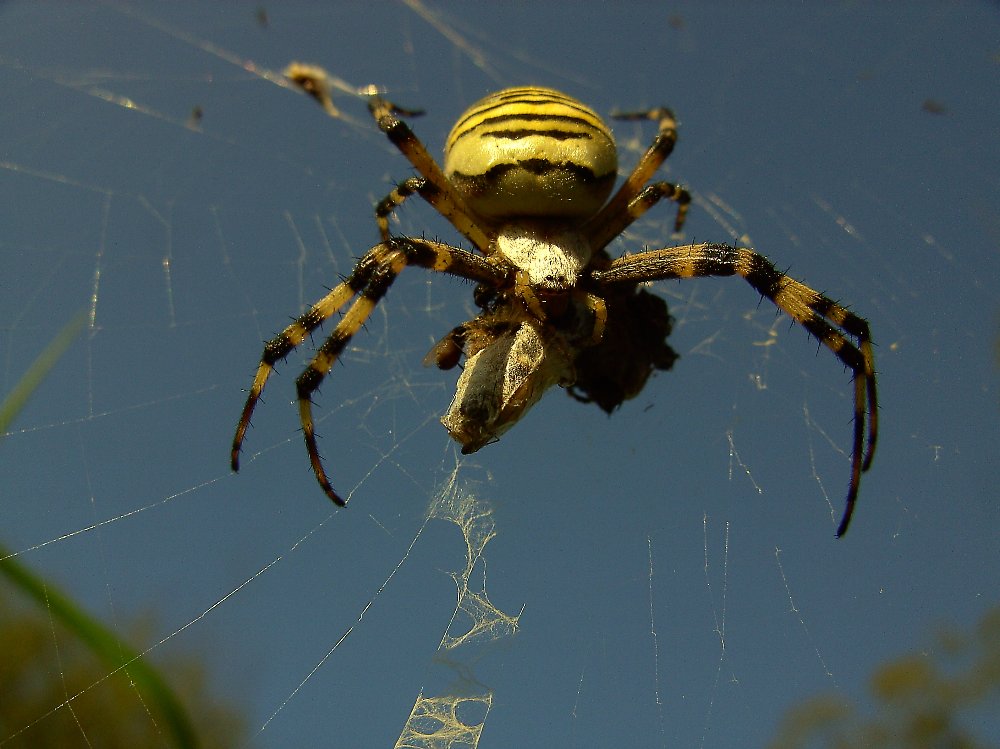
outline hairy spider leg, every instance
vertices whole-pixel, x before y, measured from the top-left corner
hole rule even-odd
[[[662,199],[666,198],[678,204],[678,211],[674,230],[677,234],[684,222],[691,199],[690,193],[684,188],[669,182],[655,182],[646,187],[621,210],[614,214],[606,214],[604,224],[588,224],[588,240],[595,251],[602,249],[634,222]]]
[[[707,243],[661,249],[625,256],[614,261],[606,271],[593,270],[592,277],[600,285],[665,279],[740,275],[761,294],[790,316],[829,349],[853,372],[854,391],[854,420],[851,476],[844,513],[836,534],[839,538],[846,532],[852,516],[859,488],[861,473],[870,467],[876,445],[878,428],[876,383],[873,352],[868,322],[811,288],[777,270],[769,260],[751,249]],[[845,337],[844,332],[858,339],[857,348]],[[866,416],[868,434],[865,442]]]
[[[352,299],[360,294],[319,349],[311,363],[297,380],[300,416],[310,461],[318,481],[330,499],[342,507],[345,503],[333,489],[324,471],[316,442],[311,411],[311,396],[352,337],[360,328],[401,270],[409,264],[482,283],[501,286],[506,282],[506,272],[473,253],[441,243],[407,238],[398,238],[375,246],[360,259],[349,277],[265,345],[260,364],[237,427],[231,454],[231,468],[238,471],[241,446],[255,406],[276,362],[283,359],[304,340],[308,334]]]
[[[487,255],[493,242],[480,225],[435,160],[405,122],[395,115],[408,112],[380,97],[374,97],[369,102],[369,109],[380,129],[423,177],[423,181],[413,178],[404,182],[383,199],[376,208],[376,220],[384,241],[388,236],[388,216],[410,196],[416,192],[429,203],[481,252]]]
[[[677,141],[676,117],[668,107],[659,107],[646,111],[611,114],[614,119],[629,121],[634,120],[650,120],[658,122],[658,131],[653,141],[632,172],[609,202],[593,217],[589,220],[584,230],[591,239],[595,250],[602,248],[646,210],[633,214],[631,205],[672,151]],[[675,234],[681,231],[686,218],[691,197],[687,190],[668,183],[657,183],[651,186],[661,193],[647,205],[646,209],[663,197],[667,197],[679,205],[674,228]],[[620,227],[616,233],[609,234],[611,226]]]
[[[406,199],[416,193],[424,192],[425,200],[433,205],[431,195],[441,195],[434,186],[425,179],[420,177],[412,177],[399,184],[376,205],[375,213],[376,221],[382,241],[386,241],[390,238],[389,219],[396,209],[404,203]]]
[[[359,291],[346,282],[337,286],[277,335],[265,344],[258,368],[237,426],[231,449],[231,467],[234,472],[239,470],[239,459],[243,441],[254,410],[265,386],[277,362],[284,359],[294,349],[317,327],[336,312]]]

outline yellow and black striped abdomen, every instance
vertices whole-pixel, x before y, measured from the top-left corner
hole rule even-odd
[[[474,212],[487,218],[506,219],[522,216],[530,217],[577,218],[593,215],[605,202],[614,184],[617,172],[616,146],[611,131],[594,111],[574,98],[553,89],[538,87],[505,88],[473,104],[458,120],[446,141],[444,170]]]

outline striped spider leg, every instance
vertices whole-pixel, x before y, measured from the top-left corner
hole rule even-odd
[[[334,490],[324,470],[316,441],[311,410],[313,394],[356,332],[360,329],[400,272],[410,264],[484,284],[500,286],[505,283],[505,272],[475,254],[441,243],[412,238],[393,238],[374,247],[362,257],[348,277],[265,345],[255,377],[236,429],[231,451],[231,468],[238,472],[240,451],[251,417],[265,385],[277,362],[282,360],[322,323],[355,297],[356,299],[318,350],[310,364],[296,380],[300,417],[309,459],[318,482],[330,499],[342,507],[346,503]]]
[[[862,472],[868,470],[872,462],[878,433],[877,394],[873,350],[868,322],[820,293],[777,270],[771,262],[751,249],[718,244],[699,244],[660,249],[626,256],[613,261],[608,269],[592,271],[591,277],[600,286],[668,279],[740,275],[756,290],[801,325],[837,356],[853,372],[854,394],[854,418],[850,481],[844,512],[836,534],[839,538],[846,532],[854,510]],[[856,346],[847,336],[857,339]]]
[[[405,180],[376,205],[376,222],[383,242],[390,237],[388,218],[412,194],[419,194],[443,216],[482,253],[488,254],[492,245],[493,236],[489,235],[481,228],[484,223],[481,218],[475,218],[453,185],[421,142],[406,123],[396,115],[421,115],[421,110],[409,110],[403,109],[383,98],[376,96],[369,101],[369,109],[380,129],[420,173],[422,177],[415,177]]]
[[[779,272],[771,262],[751,249],[715,244],[703,244],[668,248],[621,257],[601,268],[595,263],[589,277],[598,285],[600,296],[609,297],[613,288],[663,279],[741,275],[762,295],[766,297],[830,349],[853,372],[854,392],[854,423],[851,457],[851,474],[844,512],[836,533],[838,538],[846,532],[855,507],[862,472],[868,470],[872,462],[878,433],[877,391],[870,331],[867,321],[807,286]],[[659,126],[653,142],[615,195],[585,226],[594,248],[602,248],[664,197],[679,204],[674,229],[677,234],[684,224],[691,196],[684,188],[663,181],[645,185],[672,151],[677,139],[675,116],[668,107],[661,107],[646,111],[615,114],[616,119],[657,121]],[[637,367],[631,377],[640,390],[646,379]],[[634,347],[631,356],[642,356],[653,343],[644,343]],[[593,364],[595,371],[606,369],[608,364]],[[857,347],[845,337],[845,333],[857,340]],[[618,375],[623,383],[629,383],[628,377]],[[666,323],[669,333],[669,317],[661,317]]]
[[[636,166],[614,196],[585,226],[592,245],[597,249],[603,248],[613,239],[619,235],[634,221],[663,197],[678,203],[678,210],[675,218],[674,233],[679,235],[685,222],[692,196],[686,189],[668,182],[658,182],[647,184],[672,151],[677,141],[676,121],[672,110],[666,107],[660,107],[647,111],[612,114],[616,120],[650,120],[658,122],[658,131],[653,141]]]

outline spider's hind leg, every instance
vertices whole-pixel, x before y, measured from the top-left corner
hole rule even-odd
[[[411,114],[377,95],[369,100],[369,109],[379,128],[417,170],[424,181],[408,180],[398,188],[379,204],[380,208],[390,203],[400,204],[407,197],[416,191],[484,254],[488,252],[491,245],[490,237],[478,224],[460,196],[433,157],[407,124],[397,116]],[[383,240],[387,238],[387,228],[380,221],[379,227],[383,234]],[[393,210],[389,207],[386,216]]]
[[[389,217],[394,214],[395,210],[415,193],[421,193],[428,202],[432,202],[428,195],[433,189],[432,184],[428,190],[429,183],[424,178],[412,177],[398,185],[376,205],[375,215],[382,242],[388,241],[390,237],[389,224]]]
[[[607,204],[588,223],[585,229],[595,249],[603,247],[660,200],[665,197],[677,203],[678,209],[674,224],[674,233],[679,235],[685,222],[691,197],[687,190],[671,183],[659,182],[646,186],[652,177],[672,152],[677,139],[676,117],[668,107],[659,107],[647,111],[620,113],[613,113],[612,117],[619,120],[651,120],[658,123],[658,133],[632,172]]]
[[[435,185],[432,181],[422,177],[411,177],[398,185],[376,205],[375,211],[376,221],[382,242],[390,240],[389,219],[402,204],[416,193],[452,223],[457,226],[452,218],[458,216],[457,209],[450,201],[449,196]]]

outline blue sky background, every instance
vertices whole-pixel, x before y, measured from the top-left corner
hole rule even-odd
[[[2,542],[110,623],[153,610],[157,655],[204,651],[215,688],[246,706],[256,746],[392,746],[417,697],[447,693],[458,677],[434,655],[456,607],[452,572],[465,568],[465,549],[456,525],[427,518],[430,503],[449,485],[491,505],[495,532],[468,585],[520,621],[518,633],[451,653],[494,697],[479,746],[752,746],[765,744],[789,705],[824,692],[864,702],[868,675],[880,662],[927,646],[942,625],[969,629],[997,600],[998,305],[1000,36],[996,5],[981,3],[865,5],[578,4],[274,5],[261,26],[252,4],[7,4],[0,14],[0,384],[6,393],[56,332],[81,308],[90,312],[88,328],[45,383],[0,447]],[[404,274],[322,389],[317,410],[327,466],[350,507],[335,512],[309,472],[292,398],[309,347],[293,354],[272,380],[250,431],[240,475],[228,472],[228,443],[264,341],[334,284],[377,239],[371,206],[412,170],[369,122],[363,100],[339,96],[345,120],[328,119],[312,101],[267,79],[294,59],[320,64],[353,87],[377,83],[401,104],[429,112],[411,124],[435,154],[459,112],[492,89],[531,82],[564,89],[601,112],[669,104],[680,116],[680,142],[663,176],[693,190],[688,240],[744,242],[870,320],[877,344],[882,436],[847,538],[834,540],[848,477],[851,389],[844,367],[737,278],[658,284],[677,321],[671,342],[683,358],[610,418],[555,391],[497,444],[462,460],[437,420],[452,396],[456,375],[419,366],[431,343],[473,311],[469,286],[417,270]],[[612,248],[620,253],[668,244],[672,210],[657,209]],[[457,239],[429,207],[414,199],[401,210],[395,231]],[[652,137],[652,126],[615,125],[626,170]],[[195,106],[204,112],[199,130],[186,125]]]

